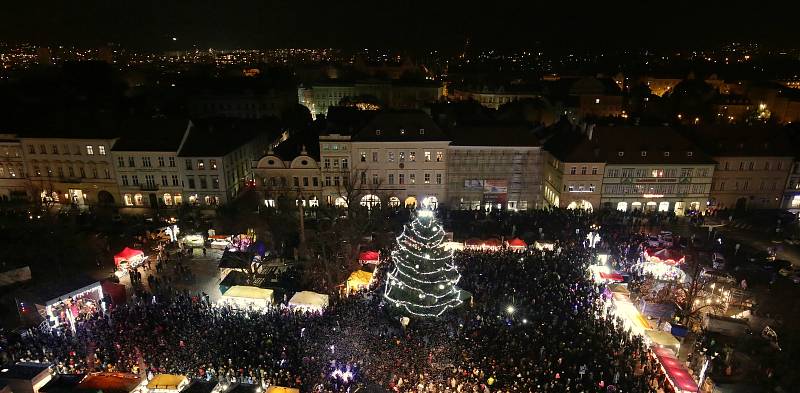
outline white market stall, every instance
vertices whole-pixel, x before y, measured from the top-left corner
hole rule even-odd
[[[555,244],[551,242],[538,241],[534,241],[534,248],[538,250],[545,250],[553,251],[555,247]]]
[[[164,374],[157,374],[146,384],[148,393],[178,393],[190,383],[187,377],[182,375]]]
[[[671,350],[676,353],[678,353],[680,349],[680,341],[674,337],[671,333],[658,330],[646,330],[645,333],[646,342],[647,342],[652,346],[664,348],[667,348]]]
[[[205,243],[205,240],[203,236],[198,234],[185,235],[181,240],[182,244],[187,247],[203,247]]]
[[[45,308],[49,326],[55,328],[64,326],[74,330],[76,321],[88,316],[93,315],[97,310],[105,311],[104,296],[102,286],[100,282],[96,282],[53,299],[46,301]]]
[[[466,248],[465,247],[464,243],[460,242],[450,241],[446,241],[448,242],[443,242],[441,246],[444,250],[449,251],[462,251]]]
[[[293,309],[298,309],[303,311],[322,312],[328,305],[330,296],[310,291],[302,291],[294,294],[289,301],[289,307]]]
[[[228,305],[232,307],[241,309],[256,308],[264,309],[273,303],[273,299],[274,291],[270,289],[247,286],[236,285],[228,289],[219,300],[218,304]]]

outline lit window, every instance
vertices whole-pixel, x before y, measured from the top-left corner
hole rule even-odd
[[[93,146],[89,145],[86,146],[86,151],[87,155],[92,155],[94,154],[93,150]]]
[[[106,151],[105,146],[101,146],[103,145],[99,146],[98,145],[98,149],[99,155],[106,155]]]
[[[595,104],[599,104],[600,103],[600,99],[598,98],[595,99]]]
[[[436,161],[439,162],[443,161],[443,152],[441,151],[437,151],[436,154]]]
[[[431,160],[431,152],[427,151],[425,151],[424,154],[425,162],[430,162]]]

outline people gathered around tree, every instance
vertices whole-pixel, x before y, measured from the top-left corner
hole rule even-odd
[[[156,297],[143,294],[124,304],[79,323],[75,332],[29,330],[27,334],[6,340],[2,348],[14,361],[33,360],[53,363],[58,373],[80,374],[96,371],[125,371],[150,376],[160,373],[182,374],[197,379],[265,386],[276,385],[299,388],[304,392],[351,392],[357,387],[372,387],[375,391],[426,392],[667,392],[670,386],[641,339],[625,331],[622,322],[606,312],[602,285],[593,283],[587,273],[588,264],[596,257],[575,232],[586,233],[587,216],[556,210],[537,213],[536,218],[558,245],[554,250],[506,251],[460,251],[454,257],[462,278],[457,285],[472,295],[461,307],[436,318],[412,318],[407,326],[400,322],[401,315],[383,298],[383,282],[388,266],[379,266],[371,289],[347,297],[334,295],[324,313],[299,312],[279,303],[266,310],[245,311],[212,305],[204,295],[161,290]]]

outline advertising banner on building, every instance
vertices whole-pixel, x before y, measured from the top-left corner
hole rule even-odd
[[[464,182],[464,189],[468,191],[483,191],[484,189],[484,182],[483,180],[473,179],[465,179]]]
[[[484,201],[488,203],[497,204],[504,204],[507,202],[508,184],[507,180],[485,180],[483,184]]]

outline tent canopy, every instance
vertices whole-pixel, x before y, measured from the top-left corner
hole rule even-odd
[[[126,261],[131,261],[137,259],[135,258],[140,258],[144,257],[144,252],[140,250],[133,249],[126,246],[122,251],[114,256],[114,259],[116,266],[119,266],[121,262]]]
[[[147,387],[149,389],[154,389],[177,390],[184,384],[188,383],[187,377],[182,375],[166,374],[157,374],[148,382]]]
[[[314,311],[321,311],[328,306],[329,296],[310,291],[301,291],[292,296],[289,302],[289,307],[296,308],[306,309]]]
[[[273,290],[271,289],[262,288],[250,286],[246,286],[236,285],[227,290],[222,296],[231,298],[262,299],[271,301],[273,297]]]
[[[520,248],[527,247],[527,243],[526,242],[519,238],[515,238],[508,241],[508,242],[509,247],[516,248]]]
[[[361,270],[357,270],[352,273],[347,280],[347,289],[348,291],[360,289],[369,285],[372,280],[373,274],[369,272]]]
[[[677,350],[680,346],[680,342],[670,333],[662,331],[656,330],[646,330],[645,334],[653,343],[659,346],[670,348]]]
[[[483,244],[484,247],[500,247],[502,244],[500,240],[496,238],[489,238],[484,241]]]
[[[645,250],[646,258],[652,262],[663,263],[673,265],[681,264],[685,262],[685,258],[683,254],[678,250],[674,249],[664,248],[657,250],[652,248]]]
[[[359,254],[359,261],[363,263],[368,262],[378,262],[380,258],[380,254],[378,251],[370,250],[366,250],[368,251],[364,251]]]
[[[698,388],[697,384],[689,373],[679,360],[675,358],[674,354],[671,350],[663,348],[654,348],[657,357],[673,384],[679,389],[690,392],[697,392]]]
[[[298,393],[301,391],[298,389],[279,386],[274,385],[269,387],[266,391],[266,393]]]

